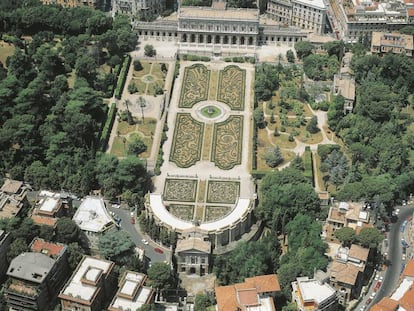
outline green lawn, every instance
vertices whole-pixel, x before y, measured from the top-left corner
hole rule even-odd
[[[11,44],[5,42],[1,40],[0,43],[0,60],[4,66],[5,68],[6,66],[6,61],[9,56],[13,55],[15,48],[15,46]]]

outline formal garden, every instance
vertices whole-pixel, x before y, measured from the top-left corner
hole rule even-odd
[[[163,199],[166,201],[174,201],[191,202],[195,202],[196,198],[197,190],[197,180],[193,179],[169,179],[169,178],[165,180]]]
[[[196,64],[185,68],[184,72],[184,76],[182,86],[179,103],[179,108],[191,108],[195,104],[201,101],[207,100],[208,96],[209,89],[210,71],[204,65],[200,64]]]
[[[207,203],[221,203],[234,204],[237,200],[239,196],[240,188],[240,183],[236,181],[221,181],[211,180],[208,182],[207,199]]]
[[[243,116],[236,115],[232,115],[226,120],[214,125],[213,138],[213,143],[211,159],[215,164],[215,165],[221,169],[228,170],[232,168],[236,165],[241,164],[242,152],[243,124]]]
[[[221,101],[227,104],[233,110],[237,110],[241,111],[244,110],[244,103],[245,87],[246,74],[245,70],[241,69],[237,66],[233,65],[229,65],[219,72],[219,78],[217,100]]]
[[[200,160],[203,139],[204,123],[197,121],[188,113],[177,113],[176,118],[174,134],[173,139],[170,156],[170,161],[174,162],[178,167],[187,168],[193,165]]]
[[[194,212],[195,208],[194,205],[176,204],[171,204],[168,208],[169,212],[174,216],[180,219],[187,221],[192,221],[194,218]]]
[[[148,95],[159,95],[163,94],[164,90],[165,78],[168,71],[168,64],[156,62],[146,61],[139,61],[135,60],[133,63],[133,73],[132,78],[128,86],[128,90],[131,94]]]

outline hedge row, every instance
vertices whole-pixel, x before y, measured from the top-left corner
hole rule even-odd
[[[255,62],[255,58],[254,57],[240,56],[236,56],[234,57],[227,57],[223,60],[226,62],[230,62],[243,63],[248,62],[252,64],[256,63]]]
[[[314,184],[313,163],[312,154],[312,153],[309,147],[306,147],[305,151],[303,155],[304,171],[304,175],[307,179],[308,177],[312,183],[313,186]]]
[[[328,144],[326,145],[318,145],[317,152],[323,162],[334,150],[340,150],[340,145]]]
[[[210,58],[206,56],[190,55],[184,54],[182,57],[184,61],[202,61],[209,62],[210,60]]]
[[[126,80],[130,64],[131,60],[131,59],[130,55],[127,55],[124,60],[123,63],[122,68],[119,75],[117,85],[115,91],[115,96],[117,99],[121,99],[122,93]]]
[[[116,104],[112,103],[107,117],[106,122],[103,129],[101,133],[100,146],[102,151],[105,151],[108,142],[115,118],[116,114]]]

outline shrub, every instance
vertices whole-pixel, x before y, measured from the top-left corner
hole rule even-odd
[[[109,111],[107,117],[105,124],[101,133],[100,146],[102,151],[105,151],[109,138],[115,118],[116,114],[116,104],[112,103]]]
[[[132,58],[128,55],[127,55],[124,60],[123,63],[122,68],[120,72],[117,84],[115,91],[115,97],[118,99],[120,99],[122,95],[122,93],[126,80],[131,59]]]
[[[303,156],[304,172],[304,176],[310,179],[313,185],[314,182],[313,171],[313,166],[312,153],[309,146],[307,146],[305,150],[305,152]]]
[[[138,60],[134,60],[133,64],[134,68],[135,71],[139,71],[143,69],[141,62]]]

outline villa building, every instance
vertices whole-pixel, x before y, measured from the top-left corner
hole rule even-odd
[[[3,230],[0,230],[0,280],[2,280],[7,271],[8,265],[7,259],[6,255],[10,245],[11,241],[11,235]]]
[[[215,287],[215,290],[217,303],[216,310],[221,311],[237,310],[244,311],[252,310],[271,311],[275,311],[274,298],[280,291],[280,287],[277,275],[273,274],[269,275],[265,275],[253,277],[245,279],[245,282],[232,285]]]
[[[409,35],[401,34],[397,32],[387,33],[389,32],[372,32],[371,48],[371,52],[377,54],[382,54],[390,52],[396,54],[404,54],[411,57],[413,54],[414,47],[413,40],[413,36]]]
[[[333,287],[326,283],[322,280],[310,279],[307,277],[298,277],[296,281],[292,283],[292,301],[294,301],[299,311],[334,311],[338,309],[337,299],[336,295],[336,291]]]
[[[119,283],[118,288],[119,288],[112,301],[107,311],[137,310],[146,304],[150,304],[153,300],[155,291],[150,287],[144,285],[148,277],[144,274],[131,271],[125,271]]]
[[[75,7],[86,6],[94,8],[101,6],[105,1],[103,0],[41,0],[44,5],[59,5],[65,7]]]
[[[28,204],[27,197],[26,198],[28,187],[23,182],[9,179],[5,179],[4,183],[0,190],[0,218],[10,218],[18,216],[23,208]]]
[[[30,252],[25,252],[13,259],[7,271],[9,279],[9,284],[6,290],[6,296],[7,306],[12,310],[40,310],[38,311],[48,310],[50,306],[54,304],[58,293],[66,279],[68,272],[67,251],[67,246],[63,244],[47,242],[43,239],[35,238],[30,245]]]
[[[115,0],[113,3],[115,12],[128,15],[134,20],[136,18],[140,19],[150,15],[159,15],[163,10],[165,6],[165,0]]]
[[[326,22],[326,6],[323,0],[269,0],[267,8],[267,14],[270,18],[287,26],[295,26],[307,31],[321,34],[325,32]]]
[[[181,272],[185,272],[188,274],[194,274],[203,275],[209,273],[209,266],[211,250],[211,243],[209,240],[208,235],[194,228],[186,231],[182,234],[180,239],[178,240],[176,249],[177,267],[177,271]]]
[[[117,278],[113,269],[115,264],[113,262],[88,256],[84,256],[69,280],[64,287],[59,295],[62,311],[80,310],[91,311],[101,311],[106,307],[105,302],[112,298],[115,293]]]

